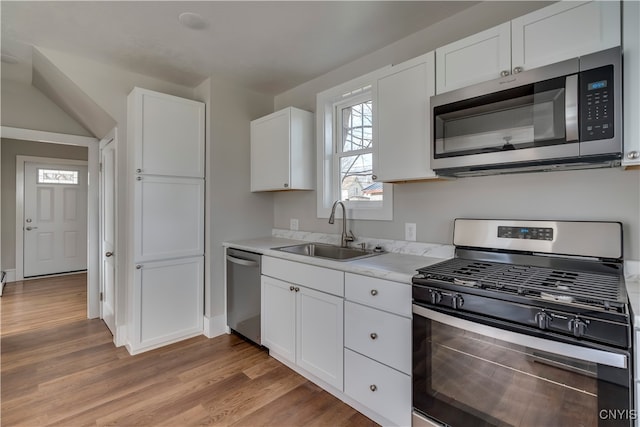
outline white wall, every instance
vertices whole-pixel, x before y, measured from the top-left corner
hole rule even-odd
[[[20,81],[1,79],[1,113],[0,118],[2,126],[28,129],[83,136],[92,136],[90,132],[83,127],[35,87]]]
[[[394,186],[394,221],[352,221],[351,227],[356,235],[404,240],[404,222],[417,223],[417,241],[452,244],[453,219],[457,217],[537,219],[613,220],[624,223],[624,249],[626,259],[640,259],[640,170],[605,169],[599,170],[556,172],[470,178],[446,181],[400,184]],[[317,93],[391,63],[398,63],[427,52],[448,43],[519,16],[546,5],[541,2],[483,2],[448,19],[275,97],[275,110],[291,105],[311,111],[315,111],[315,97]],[[341,224],[329,225],[326,220],[316,218],[316,194],[309,192],[276,193],[274,197],[274,227],[288,229],[290,218],[298,218],[300,230],[337,233]]]
[[[273,108],[273,97],[248,90],[233,83],[213,76],[210,80],[210,96],[209,113],[211,146],[207,157],[211,162],[210,175],[207,179],[207,184],[211,190],[209,218],[211,227],[206,231],[211,239],[210,265],[212,272],[211,293],[207,300],[207,315],[213,317],[224,315],[224,262],[224,253],[222,245],[223,241],[270,235],[274,220],[273,198],[271,194],[250,192],[250,121],[270,113]]]

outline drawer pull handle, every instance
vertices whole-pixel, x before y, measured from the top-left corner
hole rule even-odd
[[[376,296],[378,293],[379,292],[375,289],[372,289],[370,292],[372,296]]]
[[[294,286],[290,286],[289,289],[290,291],[294,291],[295,290]]]
[[[371,384],[373,385],[369,385],[371,386],[369,387],[372,392],[375,392],[377,390],[377,386],[375,384]]]
[[[370,336],[370,337],[372,340],[376,340],[378,337],[377,333],[373,332],[375,333],[371,333]]]

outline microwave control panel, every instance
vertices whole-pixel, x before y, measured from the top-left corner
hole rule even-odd
[[[613,88],[614,84],[613,79],[613,65],[603,67],[585,71],[580,73],[580,98],[581,102],[580,115],[580,128],[581,140],[585,141],[606,139],[610,139],[614,137],[614,109]]]

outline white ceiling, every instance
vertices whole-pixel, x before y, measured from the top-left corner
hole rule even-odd
[[[1,0],[0,5],[2,54],[17,58],[17,64],[2,63],[3,78],[31,80],[31,46],[55,49],[183,85],[195,86],[211,75],[225,76],[255,90],[277,94],[394,42],[477,3],[462,1],[219,1],[82,1],[78,2],[56,1],[13,1]],[[205,30],[193,30],[180,25],[177,18],[181,12],[196,12],[210,23]]]

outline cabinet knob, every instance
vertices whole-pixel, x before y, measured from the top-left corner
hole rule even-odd
[[[375,333],[371,333],[370,336],[370,337],[372,340],[376,340],[378,337],[377,333],[373,332]]]
[[[299,292],[300,290],[300,288],[299,287],[295,287],[295,292]]]
[[[372,392],[378,391],[377,390],[377,386],[375,384],[371,384],[373,385],[369,385],[371,386],[369,387]]]
[[[627,158],[631,160],[640,158],[640,152],[636,151],[629,151],[631,152],[627,153]]]
[[[113,252],[109,251],[108,250],[105,254],[106,257],[111,257],[113,256]]]
[[[517,74],[523,71],[523,68],[519,66],[518,66],[513,69],[513,74]]]
[[[142,265],[139,265],[139,264],[134,267],[139,270],[140,269],[142,268]]]
[[[378,178],[377,175],[372,175],[372,179],[375,180],[379,179]]]
[[[143,178],[139,176],[137,177],[136,178],[137,181],[141,181],[142,179]]]
[[[295,290],[294,286],[290,286],[289,289],[290,291],[294,291]]]
[[[289,186],[289,184],[288,183],[284,183],[284,188],[288,188]]]
[[[136,173],[141,173],[142,171],[142,169],[138,168],[137,170],[136,168]]]
[[[378,293],[379,292],[375,289],[372,289],[370,292],[370,293],[372,296],[376,296]]]
[[[508,70],[505,70],[501,71],[500,75],[501,77],[505,77],[510,75],[510,72]]]

